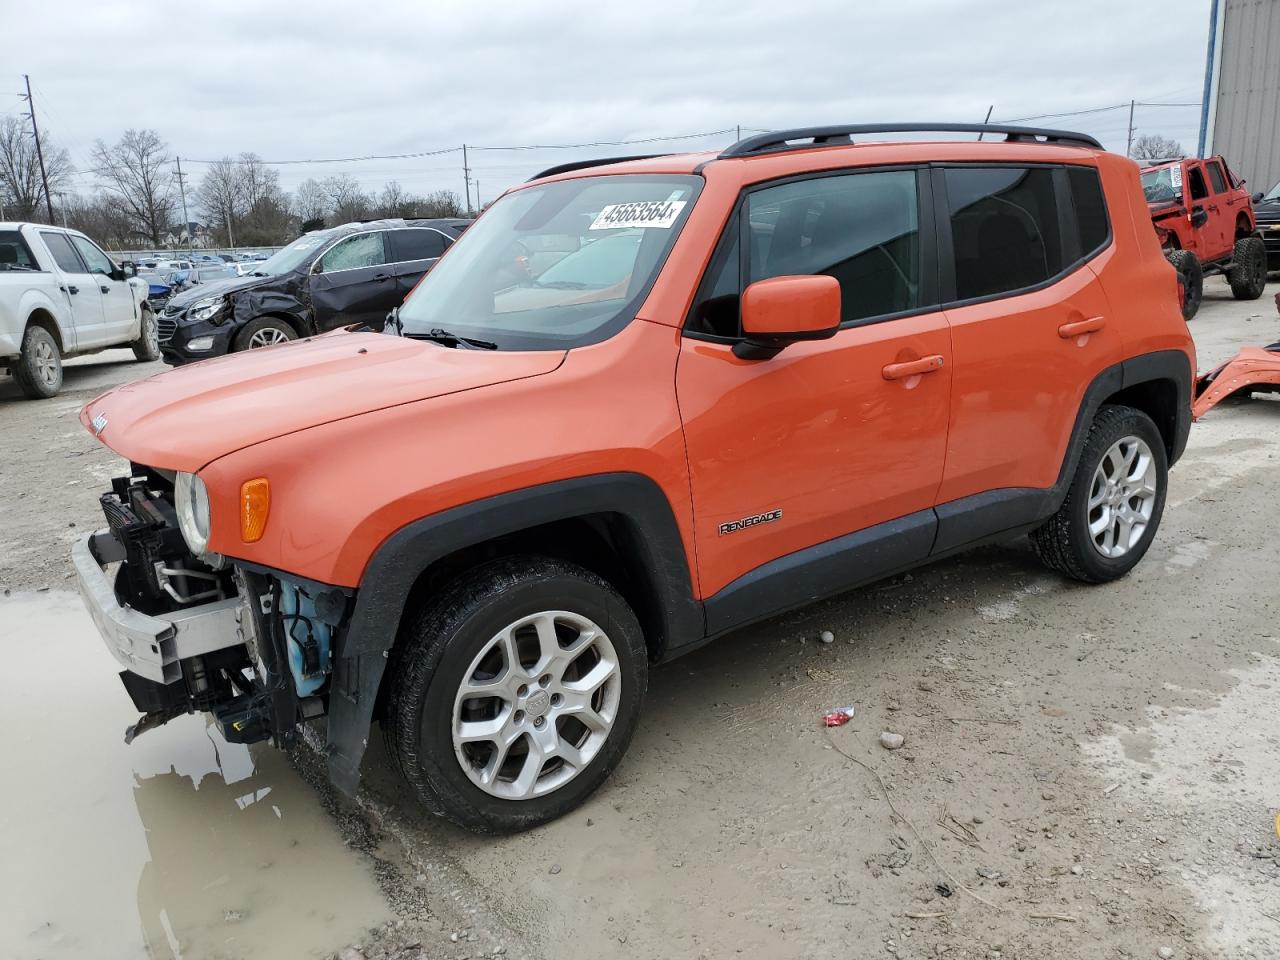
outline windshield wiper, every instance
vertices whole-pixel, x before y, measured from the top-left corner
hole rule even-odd
[[[434,328],[426,333],[415,333],[401,332],[401,336],[411,339],[422,340],[439,343],[461,349],[466,348],[475,349],[494,350],[498,348],[496,343],[484,340],[459,336],[439,328]]]

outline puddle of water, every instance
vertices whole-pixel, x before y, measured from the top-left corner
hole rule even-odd
[[[359,938],[365,929],[390,917],[367,864],[343,842],[312,790],[295,775],[283,755],[268,745],[229,745],[199,716],[184,716],[126,746],[122,730],[138,718],[116,675],[117,668],[75,594],[51,593],[0,599],[0,648],[6,668],[0,673],[0,864],[0,956],[17,960],[99,957],[184,959],[322,957]]]

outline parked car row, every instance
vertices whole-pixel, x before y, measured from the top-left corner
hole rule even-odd
[[[471,222],[463,219],[412,220],[391,219],[348,224],[308,233],[241,275],[192,286],[170,297],[158,319],[160,348],[166,362],[177,365],[225,353],[276,344],[346,324],[361,323],[380,330],[388,312],[394,309]]]

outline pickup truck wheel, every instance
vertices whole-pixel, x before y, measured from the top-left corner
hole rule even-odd
[[[1199,310],[1203,296],[1203,270],[1200,262],[1193,252],[1182,250],[1173,250],[1166,254],[1168,260],[1174,266],[1182,294],[1182,313],[1184,320],[1191,320]]]
[[[1265,287],[1267,267],[1267,257],[1264,243],[1259,237],[1247,236],[1236,241],[1233,252],[1233,265],[1228,274],[1228,279],[1234,298],[1242,300],[1254,300],[1260,297]]]
[[[1149,548],[1162,516],[1167,490],[1167,461],[1164,443],[1153,421],[1143,412],[1128,406],[1102,406],[1092,423],[1065,500],[1057,512],[1030,536],[1037,554],[1046,565],[1073,578],[1088,583],[1103,583],[1119,578],[1133,568]]]
[[[388,668],[389,694],[383,730],[390,752],[422,804],[430,811],[478,833],[512,833],[554,819],[577,807],[604,782],[621,758],[635,730],[647,681],[647,652],[638,620],[621,596],[600,577],[573,564],[553,559],[528,558],[494,561],[456,580],[420,612],[401,639]]]
[[[19,357],[12,369],[14,377],[25,396],[32,399],[46,399],[55,396],[61,388],[63,377],[61,354],[57,344],[52,335],[43,326],[31,325],[25,332]]]
[[[296,339],[298,335],[293,326],[286,321],[275,317],[260,317],[249,322],[237,334],[234,340],[234,350],[239,351],[277,345]]]
[[[150,307],[144,305],[141,309],[141,325],[139,337],[131,345],[135,358],[140,362],[159,360],[160,354],[157,323],[153,312]]]

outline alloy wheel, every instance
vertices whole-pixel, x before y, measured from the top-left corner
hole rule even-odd
[[[515,621],[489,640],[467,668],[455,699],[451,733],[457,760],[472,783],[490,795],[511,801],[543,796],[559,788],[583,771],[602,748],[617,718],[621,697],[621,669],[615,648],[603,629],[586,617],[567,611],[543,611]]]
[[[249,343],[249,349],[265,347],[287,342],[290,338],[282,329],[274,327],[266,327],[254,332],[250,338]]]
[[[1112,445],[1102,457],[1092,479],[1088,504],[1088,527],[1091,540],[1101,556],[1113,559],[1124,556],[1140,542],[1150,523],[1158,492],[1157,468],[1152,451],[1145,441],[1136,436],[1126,436]]]

